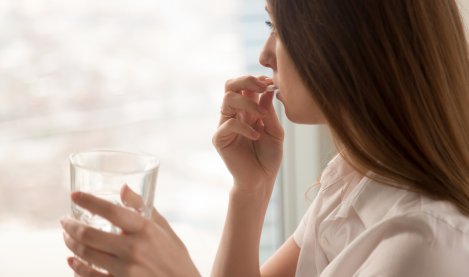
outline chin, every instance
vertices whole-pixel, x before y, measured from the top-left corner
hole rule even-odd
[[[286,117],[292,122],[298,124],[316,125],[325,124],[327,123],[325,119],[320,115],[309,115],[307,116],[289,112],[288,110],[285,110]]]

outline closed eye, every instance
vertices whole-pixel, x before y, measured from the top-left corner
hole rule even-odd
[[[273,30],[274,28],[273,23],[270,21],[266,20],[265,23],[269,28],[269,29]]]

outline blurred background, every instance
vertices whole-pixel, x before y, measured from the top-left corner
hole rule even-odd
[[[184,242],[203,276],[208,276],[223,226],[231,178],[211,144],[211,137],[216,129],[225,80],[247,74],[271,74],[257,64],[258,55],[269,32],[264,22],[267,18],[262,0],[174,0],[170,1],[148,0],[67,0],[1,0],[0,5],[0,276],[73,276],[65,262],[69,253],[63,243],[59,219],[70,212],[68,155],[72,152],[103,147],[151,153],[159,157],[161,165],[157,186],[155,205],[170,222]],[[304,178],[296,170],[310,163],[309,158],[322,143],[313,127],[293,127],[283,118],[287,132],[287,155],[266,219],[259,258],[264,261],[292,231],[308,204],[304,197],[304,188],[312,183],[325,160],[310,168]],[[316,142],[317,147],[309,150],[306,146]]]
[[[216,129],[225,80],[247,72],[248,49],[254,45],[243,35],[244,23],[256,24],[255,35],[261,43],[268,33],[263,1],[247,1],[246,5],[235,0],[209,1],[99,0],[1,0],[0,8],[0,276],[73,276],[65,261],[68,252],[63,243],[59,219],[69,212],[69,173],[68,156],[72,152],[94,148],[114,148],[152,153],[161,160],[155,204],[168,219],[185,242],[202,273],[208,275],[222,228],[231,178],[211,144],[211,136]],[[251,73],[266,73],[259,67]],[[248,12],[252,8],[256,8],[256,15]]]

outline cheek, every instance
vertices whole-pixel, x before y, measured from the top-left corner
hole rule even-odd
[[[285,109],[285,113],[289,120],[295,123],[304,124],[322,124],[327,123],[323,115],[318,106],[309,94],[307,90],[299,88],[296,90],[289,90],[283,95],[282,93],[283,102]]]
[[[313,101],[313,102],[311,105],[311,109],[310,116],[311,124],[325,124],[326,122],[325,118],[318,105]]]
[[[280,89],[281,94],[280,98],[285,108],[285,113],[288,119],[293,122],[303,124],[321,124],[326,122],[321,112],[312,97],[309,91],[303,82],[293,63],[289,57],[283,50],[282,45],[277,45],[276,54],[277,52],[277,80],[277,84]]]

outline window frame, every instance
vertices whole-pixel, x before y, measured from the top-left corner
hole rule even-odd
[[[281,121],[285,131],[284,154],[283,161],[278,179],[281,190],[282,231],[284,241],[293,234],[306,211],[314,199],[317,193],[317,187],[314,187],[323,169],[329,161],[336,153],[328,128],[324,125],[301,125],[290,122],[282,111]]]

